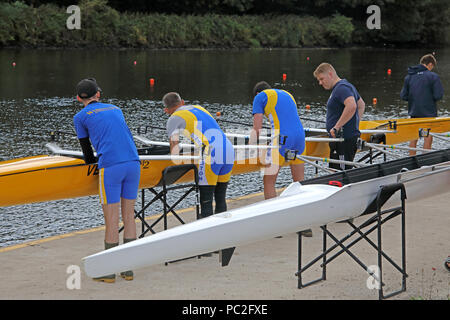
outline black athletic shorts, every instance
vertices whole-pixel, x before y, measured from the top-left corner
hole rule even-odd
[[[359,137],[357,136],[351,138],[347,138],[342,142],[329,142],[330,152],[330,159],[342,160],[349,161],[353,161],[357,150],[357,142]],[[330,163],[328,167],[340,170],[347,170],[353,168],[353,166],[345,165],[344,164]]]

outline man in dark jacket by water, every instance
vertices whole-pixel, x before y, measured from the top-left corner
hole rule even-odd
[[[443,98],[443,88],[439,76],[435,73],[430,71],[436,66],[436,58],[431,54],[427,54],[420,59],[420,64],[408,68],[408,74],[405,78],[404,85],[400,94],[401,99],[408,101],[408,113],[411,118],[437,117],[437,109],[436,102]],[[432,141],[432,136],[424,137],[424,149],[431,149]],[[410,147],[415,148],[417,145],[417,140],[412,140],[410,143]],[[410,155],[415,155],[415,151],[410,151]]]

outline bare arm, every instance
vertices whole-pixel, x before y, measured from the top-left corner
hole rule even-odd
[[[262,128],[263,118],[263,114],[261,113],[255,113],[253,117],[253,128],[251,133],[250,136],[249,144],[256,144],[257,139],[259,138],[260,132]]]
[[[170,150],[172,155],[178,155],[180,154],[179,139],[179,134],[175,133],[170,137]]]
[[[360,98],[357,103],[357,108],[360,121],[361,120],[365,110],[365,103],[362,98]]]

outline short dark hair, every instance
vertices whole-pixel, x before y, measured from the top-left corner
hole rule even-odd
[[[267,89],[271,89],[271,87],[267,82],[263,81],[259,82],[254,86],[253,92],[254,96],[255,96],[262,91],[263,91]]]
[[[165,107],[170,108],[174,107],[175,106],[179,103],[180,103],[182,99],[181,99],[180,95],[176,92],[170,92],[166,94],[165,94],[162,100],[163,103]]]
[[[98,85],[95,78],[88,78],[80,81],[77,85],[77,95],[82,99],[88,99],[94,96],[97,92],[101,91],[101,89]]]
[[[420,60],[420,64],[429,65],[427,64],[432,63],[434,67],[436,66],[437,62],[433,54],[425,54]]]

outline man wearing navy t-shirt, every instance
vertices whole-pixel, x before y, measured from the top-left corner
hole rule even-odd
[[[357,148],[357,141],[360,135],[359,127],[359,123],[365,109],[365,103],[354,86],[346,80],[339,78],[333,66],[328,63],[322,63],[316,69],[313,74],[324,89],[332,91],[327,102],[326,125],[327,130],[332,138],[336,138],[336,134],[342,129],[344,141],[340,143],[330,142],[330,159],[353,161]],[[330,163],[330,167],[343,170],[352,168],[352,166],[344,165],[339,165]]]
[[[81,145],[86,164],[98,162],[99,176],[99,193],[105,220],[105,250],[119,245],[119,211],[121,210],[124,227],[124,243],[136,240],[136,226],[134,216],[134,206],[137,195],[140,178],[140,161],[132,135],[126,123],[121,109],[114,105],[99,102],[101,91],[94,78],[81,80],[77,86],[77,99],[85,107],[74,116],[74,126]],[[97,278],[93,280],[111,283],[115,282],[115,273]],[[121,276],[127,280],[133,280],[133,272],[130,270],[121,272]],[[97,153],[97,158],[93,154],[92,145]]]

